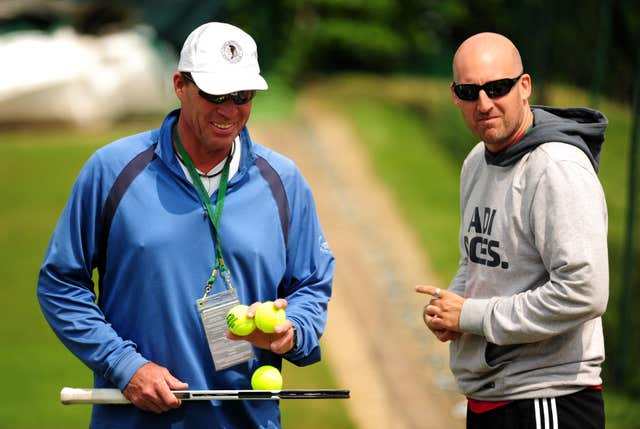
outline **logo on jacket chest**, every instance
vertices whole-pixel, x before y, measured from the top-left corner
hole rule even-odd
[[[489,267],[499,267],[503,269],[508,269],[509,265],[508,261],[504,260],[503,252],[500,249],[500,242],[492,238],[493,224],[497,210],[486,207],[482,209],[475,207],[464,236],[464,244],[466,253],[468,258],[471,262]]]

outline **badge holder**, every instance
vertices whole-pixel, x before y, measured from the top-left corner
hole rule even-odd
[[[228,286],[227,290],[210,295],[208,295],[215,281],[218,271],[216,267],[207,283],[204,296],[196,301],[197,306],[205,332],[215,369],[222,370],[250,360],[254,358],[253,346],[248,341],[227,339],[226,335],[228,328],[226,321],[226,315],[231,308],[240,303],[236,290],[231,285],[229,270],[221,268],[220,273],[224,278]]]

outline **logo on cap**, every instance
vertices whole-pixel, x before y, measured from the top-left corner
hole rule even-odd
[[[243,53],[241,48],[237,42],[233,41],[228,41],[223,44],[221,50],[221,54],[227,61],[231,63],[235,63],[239,62],[242,58]]]

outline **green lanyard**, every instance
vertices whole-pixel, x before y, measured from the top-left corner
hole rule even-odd
[[[191,160],[182,143],[177,130],[177,126],[174,126],[173,133],[177,148],[202,201],[205,206],[210,221],[213,228],[215,237],[216,259],[212,273],[206,284],[205,291],[203,298],[207,296],[215,282],[218,272],[223,276],[230,290],[234,289],[231,284],[230,273],[224,262],[220,238],[219,229],[220,220],[224,203],[230,169],[231,155],[228,156],[222,171],[220,181],[215,208],[212,206],[210,197],[205,188]]]

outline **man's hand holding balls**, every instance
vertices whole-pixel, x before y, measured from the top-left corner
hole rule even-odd
[[[283,354],[291,350],[294,346],[294,331],[292,323],[286,319],[285,309],[288,303],[285,299],[276,299],[275,301],[257,302],[248,307],[239,305],[231,309],[226,317],[229,328],[228,338],[234,340],[245,340],[250,342],[255,346],[279,354]],[[258,329],[240,329],[240,327],[254,324]],[[249,332],[245,335],[241,335],[245,332]]]

